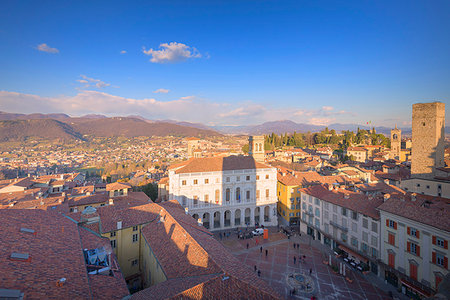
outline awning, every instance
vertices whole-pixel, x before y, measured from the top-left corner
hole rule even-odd
[[[359,254],[352,250],[342,245],[339,245],[338,248],[344,251],[351,256],[363,262],[367,263],[368,259]]]
[[[409,282],[404,279],[400,279],[401,283],[408,287],[417,292],[423,296],[428,297],[429,297],[433,294],[428,293],[422,289]]]

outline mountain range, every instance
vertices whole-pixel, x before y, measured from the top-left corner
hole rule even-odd
[[[368,130],[373,128],[369,126],[354,124],[331,124],[327,126],[299,123],[288,120],[284,120],[267,122],[257,125],[227,126],[208,126],[204,124],[170,120],[150,120],[138,115],[134,115],[122,117],[109,117],[99,114],[91,114],[79,117],[71,117],[66,114],[59,113],[47,114],[36,113],[32,114],[24,114],[0,112],[0,141],[22,139],[28,136],[53,136],[72,139],[89,136],[105,137],[120,136],[132,137],[141,136],[165,136],[169,135],[182,136],[195,136],[199,137],[216,136],[224,134],[245,135],[258,135],[274,133],[280,134],[298,132],[303,133],[320,131],[328,127],[329,130],[333,129],[337,131],[350,130],[356,132],[358,128]],[[382,133],[389,136],[392,128],[380,126],[375,128],[377,133]],[[411,135],[411,128],[400,128],[405,136]],[[449,133],[450,128],[446,126],[446,132]]]
[[[133,117],[107,117],[100,115],[91,115],[74,118],[64,114],[33,114],[29,115],[21,114],[11,114],[0,111],[0,142],[17,141],[23,141],[34,137],[47,139],[78,140],[84,140],[95,137],[115,137],[122,136],[126,137],[153,136],[176,136],[185,137],[194,136],[199,137],[220,136],[221,134],[216,131],[209,129],[201,129],[190,126],[184,126],[172,123],[164,122],[153,122]]]

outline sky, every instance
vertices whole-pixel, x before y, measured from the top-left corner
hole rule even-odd
[[[450,123],[450,0],[368,1],[236,1],[16,1],[0,0],[0,111],[19,113],[66,113],[72,116],[88,114],[103,114],[109,116],[139,115],[149,119],[167,119],[203,123],[209,125],[247,125],[279,120],[287,120],[318,125],[327,125],[335,123],[409,127],[411,123],[412,103],[441,101],[447,104],[446,125]]]

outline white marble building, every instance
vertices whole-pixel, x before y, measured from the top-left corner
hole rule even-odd
[[[276,194],[277,176],[276,168],[257,162],[250,156],[230,156],[228,157],[200,158],[193,159],[177,165],[172,166],[169,170],[169,199],[176,199],[183,207],[187,208],[189,214],[202,221],[204,226],[212,230],[220,230],[239,227],[262,225],[267,226],[277,226],[276,206],[277,200]]]

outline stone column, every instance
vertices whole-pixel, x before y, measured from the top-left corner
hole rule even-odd
[[[250,226],[255,226],[255,208],[257,207],[254,207],[250,208],[251,213],[250,216]]]

